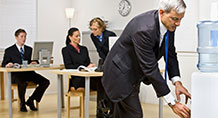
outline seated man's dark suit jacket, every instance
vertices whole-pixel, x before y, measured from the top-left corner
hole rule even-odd
[[[102,32],[103,34],[102,42],[100,42],[98,38],[92,34],[91,33],[91,38],[96,48],[100,58],[102,58],[104,61],[109,51],[109,37],[111,36],[115,36],[117,35],[113,32],[106,30]]]
[[[134,18],[129,22],[121,35],[109,53],[104,64],[103,70],[104,74],[102,80],[103,86],[106,92],[110,99],[114,102],[118,102],[126,98],[133,91],[134,87],[139,85],[142,80],[146,84],[152,84],[153,87],[158,97],[166,95],[170,92],[170,90],[164,80],[160,73],[158,66],[158,60],[164,55],[165,51],[165,46],[164,42],[159,49],[160,37],[160,29],[158,15],[158,10],[153,10],[155,11],[150,11],[139,15]],[[176,76],[180,76],[177,58],[177,55],[175,51],[174,42],[174,32],[169,32],[168,62],[167,67],[169,78]],[[165,40],[162,41],[165,42]]]
[[[15,63],[22,64],[21,57],[21,55],[19,51],[16,46],[16,44],[13,45],[5,50],[5,52],[2,64],[3,68],[4,67],[10,62]],[[24,60],[27,60],[29,65],[30,62],[31,63],[32,48],[28,46],[24,45]]]
[[[35,99],[39,102],[41,99],[41,98],[49,84],[49,80],[48,80],[42,76],[38,74],[33,71],[30,71],[26,72],[12,72],[12,83],[18,83],[18,90],[20,89],[19,84],[23,84],[21,83],[26,84],[22,82],[24,81],[31,81],[39,85],[36,90],[33,94],[33,99]],[[21,57],[21,55],[18,49],[17,48],[16,44],[15,44],[5,49],[4,59],[3,57],[3,59],[2,66],[4,67],[10,62],[14,64],[15,63],[22,64]],[[32,49],[31,47],[24,45],[24,60],[27,60],[29,65],[31,63]],[[25,102],[23,101],[22,100],[24,99],[23,97],[25,93],[25,89],[23,87],[22,90],[24,89],[24,92],[18,94],[23,94],[19,96],[22,96],[21,101],[21,102]]]

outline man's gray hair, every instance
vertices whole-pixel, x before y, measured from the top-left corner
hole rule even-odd
[[[172,10],[170,9],[174,9],[177,13],[184,13],[186,8],[186,5],[184,1],[182,0],[160,0],[159,7],[159,9],[161,9],[165,11],[167,13],[168,13]]]

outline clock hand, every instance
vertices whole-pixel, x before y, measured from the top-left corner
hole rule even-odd
[[[125,7],[125,3],[122,8],[122,12],[123,11]]]

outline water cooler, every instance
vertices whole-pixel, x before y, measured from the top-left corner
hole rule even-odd
[[[202,21],[197,25],[198,29],[198,49],[197,49],[199,57],[198,62],[198,69],[202,72],[218,72],[218,21]]]
[[[198,55],[198,62],[197,66],[199,70],[199,72],[194,72],[192,75],[192,93],[191,114],[191,118],[218,118],[218,21],[202,21],[197,25],[198,29],[198,49],[197,47]]]

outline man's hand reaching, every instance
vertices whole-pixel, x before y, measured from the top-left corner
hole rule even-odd
[[[181,101],[180,95],[183,94],[184,94],[186,98],[185,103],[186,105],[188,101],[188,98],[191,99],[191,95],[188,91],[182,84],[180,81],[176,81],[178,82],[175,82],[175,88],[176,86],[175,91],[178,103],[179,102]]]
[[[171,107],[173,111],[173,112],[179,116],[181,117],[179,118],[190,118],[191,116],[191,110],[189,108],[182,104],[178,102],[174,105],[169,107]]]

